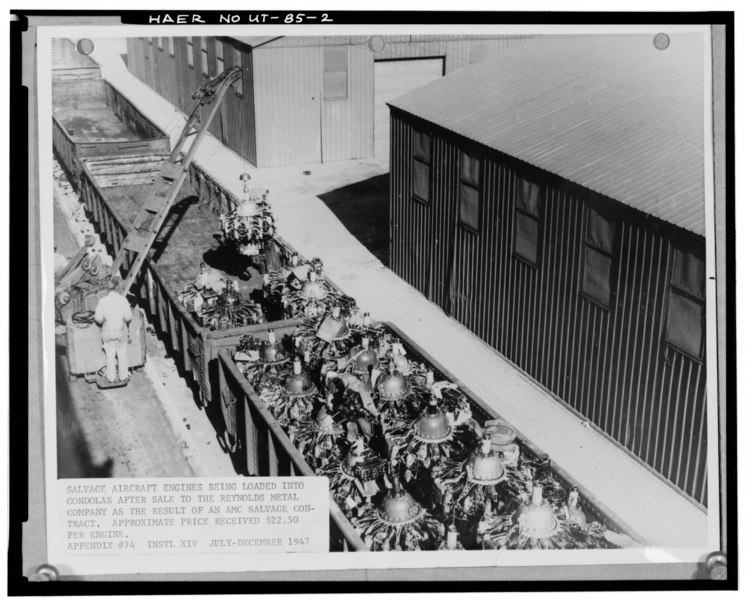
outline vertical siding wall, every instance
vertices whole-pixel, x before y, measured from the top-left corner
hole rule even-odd
[[[157,40],[150,44],[147,38],[127,38],[128,69],[136,76],[170,102],[188,114],[193,110],[195,102],[191,97],[195,90],[209,79],[201,71],[199,40],[194,38],[194,67],[189,67],[187,55],[187,37],[175,37],[174,42],[174,57],[169,54],[168,42],[164,39],[163,50],[158,49]],[[241,46],[241,64],[243,72],[243,96],[237,93],[235,87],[226,94],[220,110],[210,127],[209,131],[252,164],[256,166],[256,145],[252,65],[252,54]],[[216,39],[208,38],[208,63],[210,75],[217,75]],[[225,42],[224,49],[225,68],[233,66],[233,46]]]
[[[224,58],[226,68],[232,64],[232,47],[240,48],[244,72],[244,97],[229,92],[219,116],[209,129],[220,140],[255,166],[265,167],[346,160],[373,156],[374,98],[374,61],[379,60],[445,57],[445,74],[514,45],[531,36],[486,36],[469,39],[454,35],[410,36],[383,36],[385,47],[380,53],[373,53],[368,46],[369,36],[287,36],[254,49],[229,38],[221,38],[225,45]],[[187,67],[186,38],[175,38],[175,57],[170,57],[166,43],[162,52],[155,41],[150,45],[147,38],[128,38],[128,58],[130,71],[160,94],[187,113],[193,105],[191,94],[205,80],[200,72],[199,45],[195,43],[195,69]],[[323,47],[340,45],[349,46],[348,97],[344,99],[323,100]],[[208,62],[212,73],[216,66],[215,39],[208,37]]]
[[[348,99],[322,100],[321,117],[323,151],[322,160],[328,162],[371,156],[373,152],[373,88],[372,81],[373,75],[371,54],[366,45],[350,45],[349,50],[348,75]],[[323,61],[323,47],[321,57]]]
[[[221,139],[231,148],[255,166],[258,166],[257,149],[257,142],[254,77],[253,72],[253,52],[242,50],[238,54],[243,75],[242,81],[243,93],[242,97],[235,93],[229,93],[224,101],[225,119],[225,125]],[[234,59],[233,46],[225,42],[224,47],[224,59],[226,68],[234,65]]]
[[[321,116],[320,109],[322,89],[322,47],[288,47],[284,48],[259,48],[253,51],[253,66],[256,115],[257,167],[321,162]]]
[[[544,204],[543,231],[538,269],[512,257],[516,176],[515,166],[494,156],[483,161],[484,179],[480,234],[475,235],[458,226],[458,141],[446,132],[432,132],[431,205],[427,206],[412,198],[411,164],[413,131],[405,114],[392,110],[391,195],[391,269],[463,324],[662,476],[699,503],[707,505],[705,366],[672,349],[663,342],[667,301],[674,250],[666,230],[637,218],[622,218],[617,225],[618,238],[615,305],[609,311],[579,296],[584,230],[589,202],[576,187],[549,184]]]
[[[355,159],[373,156],[374,94],[374,61],[381,60],[444,57],[446,74],[466,66],[474,61],[472,46],[479,49],[479,57],[483,58],[520,42],[528,36],[497,38],[485,36],[482,40],[465,39],[461,36],[405,36],[384,36],[385,48],[378,54],[368,48],[368,37],[361,36],[297,37],[288,36],[253,51],[256,98],[258,166],[273,166]],[[325,100],[323,86],[323,47],[348,45],[348,98]]]

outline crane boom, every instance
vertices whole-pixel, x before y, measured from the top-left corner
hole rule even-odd
[[[241,68],[236,65],[227,69],[198,89],[192,96],[199,101],[188,119],[171,153],[161,168],[147,197],[139,210],[127,235],[114,259],[111,271],[113,276],[123,272],[123,294],[127,293],[134,282],[162,226],[166,219],[187,176],[189,167],[198,148],[228,89],[241,75]],[[200,114],[203,107],[210,107],[207,115],[200,120]],[[183,150],[187,140],[193,136],[192,142],[185,154]]]

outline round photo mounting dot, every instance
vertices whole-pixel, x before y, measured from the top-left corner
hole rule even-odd
[[[670,38],[667,34],[663,33],[659,33],[655,35],[653,42],[655,47],[659,50],[664,50],[668,48],[670,44]]]
[[[374,53],[378,54],[384,49],[386,44],[384,39],[380,36],[372,36],[368,41],[368,46],[370,50]]]
[[[94,43],[90,39],[86,38],[81,38],[83,39],[78,40],[76,44],[76,50],[81,54],[86,56],[92,53],[94,49]]]

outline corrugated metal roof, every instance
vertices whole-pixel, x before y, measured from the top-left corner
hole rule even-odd
[[[704,194],[704,39],[700,34],[670,34],[670,47],[660,51],[653,45],[653,35],[607,35],[539,37],[396,98],[391,105],[614,199],[700,235],[705,233]]]

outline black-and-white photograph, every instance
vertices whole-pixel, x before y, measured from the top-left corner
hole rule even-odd
[[[282,561],[313,551],[314,569],[449,566],[598,564],[699,563],[701,578],[724,578],[722,476],[724,364],[714,359],[723,350],[724,283],[715,232],[720,228],[713,163],[713,96],[722,104],[724,25],[578,26],[336,27],[330,30],[241,26],[174,27],[161,13],[152,26],[38,28],[39,259],[43,265],[44,413],[47,529],[50,553],[70,551],[68,574],[104,574],[114,562],[83,568],[87,555],[142,566],[180,553],[164,533],[133,539],[126,525],[160,528],[171,516],[205,546],[199,561],[266,552],[264,546],[281,545]],[[297,516],[267,516],[262,527],[296,525],[294,534],[237,539],[212,533],[214,524],[247,526],[278,502],[305,502],[292,482],[324,477],[322,537],[307,534]],[[289,510],[298,513],[323,506],[310,500]],[[216,515],[194,518],[196,502]],[[143,503],[122,513],[119,503]],[[168,492],[200,492],[189,499]]]

